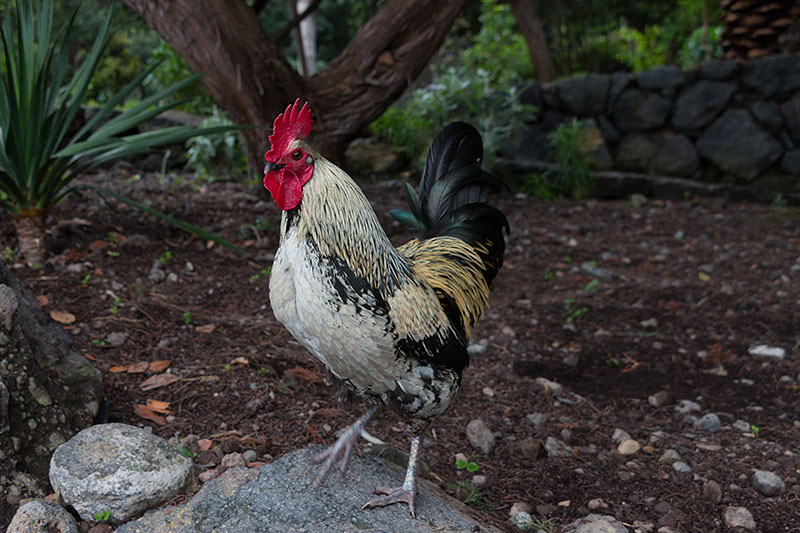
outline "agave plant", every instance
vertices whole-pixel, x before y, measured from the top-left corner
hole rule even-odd
[[[182,102],[163,103],[169,96],[197,79],[202,73],[187,78],[141,101],[123,112],[114,111],[142,82],[157,65],[144,70],[100,108],[76,132],[71,130],[86,95],[92,76],[107,43],[107,35],[116,0],[112,4],[100,30],[85,60],[76,69],[70,70],[68,49],[78,8],[58,33],[54,33],[52,0],[23,0],[6,9],[0,36],[2,47],[0,58],[0,206],[8,212],[15,222],[21,256],[30,264],[42,264],[45,257],[45,220],[51,208],[77,187],[71,182],[84,170],[118,159],[147,151],[155,147],[184,141],[196,135],[230,131],[231,127],[199,129],[181,126],[127,135],[133,128]]]

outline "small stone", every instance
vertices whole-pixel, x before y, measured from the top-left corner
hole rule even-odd
[[[781,494],[785,491],[785,483],[781,478],[772,472],[761,470],[755,470],[751,478],[752,485],[758,492],[765,496],[773,496]]]
[[[677,461],[680,461],[681,457],[679,453],[675,450],[670,448],[666,450],[660,457],[658,462],[666,464],[671,464]]]
[[[545,444],[545,449],[550,457],[564,457],[573,455],[572,450],[568,445],[556,438],[552,437],[547,437]]]
[[[719,418],[716,414],[712,413],[708,413],[702,417],[698,418],[693,423],[694,428],[702,431],[711,432],[715,432],[719,430],[721,424]]]
[[[607,509],[608,505],[600,498],[596,498],[591,500],[587,503],[587,507],[591,510],[603,509]]]
[[[671,394],[667,391],[663,390],[648,396],[648,403],[652,406],[658,408],[662,407],[668,403],[671,398]]]
[[[631,439],[631,437],[629,433],[619,428],[615,428],[612,437],[612,441],[619,443],[623,441]]]
[[[468,355],[479,356],[486,354],[487,350],[487,346],[479,343],[470,342],[467,349]]]
[[[727,507],[723,513],[723,522],[730,528],[740,527],[749,530],[753,530],[756,528],[756,524],[750,511],[743,507]]]
[[[472,478],[472,483],[474,487],[479,489],[484,488],[488,486],[488,478],[484,475],[474,475]]]
[[[704,499],[712,503],[716,504],[720,502],[722,498],[722,490],[719,484],[716,481],[710,480],[703,484],[702,492]]]
[[[167,275],[162,269],[156,268],[152,268],[148,274],[148,279],[154,283],[158,283],[162,282],[166,279]]]
[[[546,454],[541,441],[529,437],[523,439],[517,440],[511,443],[509,447],[514,455],[524,460],[541,458]]]
[[[211,469],[201,472],[198,477],[201,483],[206,483],[212,480],[217,478],[220,474],[217,469]]]
[[[629,530],[613,516],[602,515],[592,513],[569,524],[564,528],[559,530],[560,533],[594,533],[598,532],[609,533],[628,533]]]
[[[620,454],[625,455],[632,455],[636,453],[641,449],[641,444],[637,441],[632,439],[628,439],[621,442],[618,447],[617,450]]]
[[[108,343],[112,346],[117,347],[122,346],[128,338],[129,334],[124,332],[113,332],[108,335],[106,339]]]
[[[672,511],[672,506],[667,502],[662,500],[657,503],[654,508],[657,513],[661,514],[666,514]]]
[[[745,433],[749,433],[751,430],[751,425],[749,422],[742,420],[736,420],[732,425],[733,429],[740,432]]]
[[[654,317],[653,317],[646,320],[640,321],[640,323],[641,327],[646,328],[656,328],[658,325],[658,320]]]
[[[179,279],[177,274],[173,272],[170,272],[167,276],[166,280],[169,282],[174,283],[178,281],[178,279]]]
[[[531,424],[538,430],[545,422],[548,416],[542,413],[536,412],[534,413],[530,413],[526,415],[526,420]]]
[[[618,477],[621,481],[625,482],[629,481],[634,478],[634,473],[622,470],[617,472],[618,476]]]
[[[520,511],[513,516],[511,520],[513,524],[522,530],[527,530],[533,521],[532,517],[529,513],[524,511]]]
[[[534,379],[534,383],[544,389],[545,393],[552,394],[556,396],[561,395],[563,391],[563,387],[559,384],[546,378],[542,377],[538,377]]]
[[[697,403],[693,401],[689,400],[680,400],[678,404],[674,410],[680,414],[688,414],[694,412],[698,412],[701,410],[701,406]]]
[[[692,471],[691,467],[686,463],[682,461],[676,461],[672,463],[672,465],[673,469],[678,472],[683,473],[688,473]]]
[[[530,514],[532,508],[530,504],[525,502],[515,502],[512,506],[509,513],[509,516],[512,520],[516,514],[520,512],[525,512]]]
[[[776,347],[763,344],[750,347],[747,352],[753,355],[773,358],[780,359],[784,359],[785,355],[785,349],[780,347]]]
[[[464,454],[459,452],[454,455],[455,462],[458,462],[463,461],[464,463],[468,463],[469,461],[468,456]]]
[[[480,418],[470,421],[466,428],[466,434],[468,439],[472,446],[478,449],[484,454],[489,454],[495,444],[496,439],[494,434],[484,422]]]
[[[5,533],[24,533],[41,532],[64,533],[78,533],[79,530],[72,516],[62,507],[56,503],[40,499],[33,499],[20,506]]]
[[[242,454],[244,461],[248,464],[257,460],[257,453],[253,450],[247,449],[249,450],[245,450]]]
[[[494,390],[489,387],[485,387],[482,389],[482,393],[486,396],[490,398],[494,397],[496,394]]]

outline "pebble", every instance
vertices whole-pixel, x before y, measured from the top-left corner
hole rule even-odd
[[[520,529],[523,530],[527,530],[533,521],[532,517],[529,513],[524,511],[520,511],[512,517],[512,523]]]
[[[668,449],[660,456],[659,461],[660,463],[671,464],[677,461],[680,461],[681,457],[677,451],[673,449]]]
[[[108,335],[106,339],[109,344],[116,347],[121,346],[125,342],[129,335],[128,333],[122,332],[113,332]]]
[[[640,321],[640,325],[644,328],[656,328],[658,325],[658,320],[654,317],[653,317],[646,320]]]
[[[671,398],[671,394],[667,391],[663,390],[648,396],[648,403],[652,406],[658,408],[662,407],[668,403]]]
[[[178,275],[173,272],[170,272],[167,276],[166,280],[169,282],[174,283],[178,281]]]
[[[485,387],[482,389],[482,393],[486,396],[490,398],[494,397],[496,395],[495,391],[491,388],[489,387]]]
[[[468,347],[467,351],[469,355],[480,356],[486,354],[487,350],[487,346],[479,343],[473,343],[471,342]]]
[[[631,480],[634,476],[634,474],[630,472],[622,470],[618,471],[618,477],[621,481],[626,482]]]
[[[588,502],[587,507],[591,510],[606,509],[610,506],[604,502],[602,498],[594,498]]]
[[[709,413],[697,419],[693,422],[694,428],[702,431],[711,432],[715,432],[719,430],[721,425],[719,417],[713,413]]]
[[[619,428],[615,428],[612,437],[612,441],[619,443],[632,438],[629,433]]]
[[[539,412],[533,412],[535,413],[530,413],[526,415],[526,420],[531,424],[537,429],[538,429],[545,423],[547,419],[547,415]]]
[[[545,449],[550,457],[564,457],[572,455],[572,449],[568,445],[556,438],[552,437],[547,437],[545,444]]]
[[[515,502],[512,506],[509,513],[509,517],[513,520],[514,516],[520,512],[525,512],[530,514],[532,508],[530,504],[525,502]]]
[[[198,476],[201,483],[206,483],[218,477],[220,473],[215,469],[210,469],[202,472]]]
[[[755,530],[756,524],[750,511],[743,507],[727,507],[723,513],[723,522],[730,528],[740,527],[749,530]]]
[[[691,467],[686,463],[682,461],[676,461],[672,463],[672,465],[673,469],[678,472],[683,473],[687,473],[692,471]]]
[[[702,493],[704,498],[712,503],[716,504],[720,502],[722,498],[722,490],[719,484],[716,481],[710,480],[703,484]]]
[[[257,453],[253,450],[249,449],[247,450],[243,451],[242,456],[245,462],[249,464],[250,463],[256,461],[257,457]]]
[[[222,459],[221,464],[221,469],[226,470],[230,468],[237,467],[246,467],[247,465],[242,455],[238,452],[234,452],[225,455]]]
[[[479,489],[484,488],[488,486],[488,478],[484,475],[474,475],[472,478],[472,483],[474,487]]]
[[[605,269],[592,264],[592,263],[587,262],[582,263],[580,268],[581,272],[589,276],[605,281],[612,280],[614,276],[611,272]]]
[[[748,422],[740,419],[735,421],[732,425],[733,428],[738,431],[744,433],[749,433],[751,429],[751,424]]]
[[[511,443],[509,447],[513,454],[519,458],[524,459],[535,459],[542,458],[544,454],[542,442],[529,437],[523,439],[517,440]]]
[[[761,470],[755,470],[751,478],[752,485],[758,492],[765,496],[773,496],[781,494],[785,491],[785,483],[781,478],[772,472]]]
[[[620,443],[617,449],[618,452],[623,455],[632,455],[638,452],[642,448],[639,442],[633,439],[626,439]]]
[[[496,439],[494,434],[485,423],[480,419],[475,419],[470,421],[466,428],[466,434],[468,439],[472,446],[478,449],[484,454],[489,454],[494,446]]]
[[[542,377],[538,377],[534,379],[534,383],[543,388],[545,392],[557,396],[561,395],[563,391],[563,387],[559,384],[546,378]]]
[[[697,403],[693,401],[684,399],[679,401],[678,405],[675,407],[675,411],[681,414],[688,414],[694,412],[698,412],[701,410],[701,406]]]
[[[785,348],[771,346],[764,344],[748,347],[748,354],[764,357],[769,357],[779,359],[784,359],[785,355]]]

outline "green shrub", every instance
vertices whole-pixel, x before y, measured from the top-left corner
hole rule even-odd
[[[205,135],[198,135],[187,141],[187,166],[195,172],[195,176],[202,179],[213,179],[217,171],[221,171],[227,176],[246,175],[248,170],[246,156],[238,135],[236,131],[225,131],[220,133]],[[234,124],[218,107],[213,106],[211,115],[201,122],[201,128],[210,128],[228,126]]]
[[[143,85],[150,94],[157,93],[192,75],[193,73],[181,56],[176,53],[167,42],[162,41],[152,52],[149,62],[155,68],[144,78]],[[211,114],[214,105],[213,100],[203,88],[198,79],[170,95],[170,101],[175,102],[178,108],[191,113],[202,114]]]
[[[555,130],[548,134],[548,140],[558,169],[555,173],[554,180],[555,185],[564,195],[578,199],[587,197],[594,187],[594,178],[589,169],[589,164],[584,154],[585,142],[582,122],[573,117],[572,121],[560,124]]]

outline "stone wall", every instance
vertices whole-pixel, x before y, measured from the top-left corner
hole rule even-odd
[[[518,160],[548,160],[547,133],[572,116],[585,120],[587,139],[592,145],[591,158],[595,169],[689,178],[706,182],[750,185],[790,193],[800,193],[800,55],[779,55],[743,63],[732,61],[711,62],[689,71],[682,71],[674,66],[663,66],[640,72],[572,77],[541,86],[535,85],[523,93],[523,101],[538,108],[536,121],[525,126],[514,157]]]

